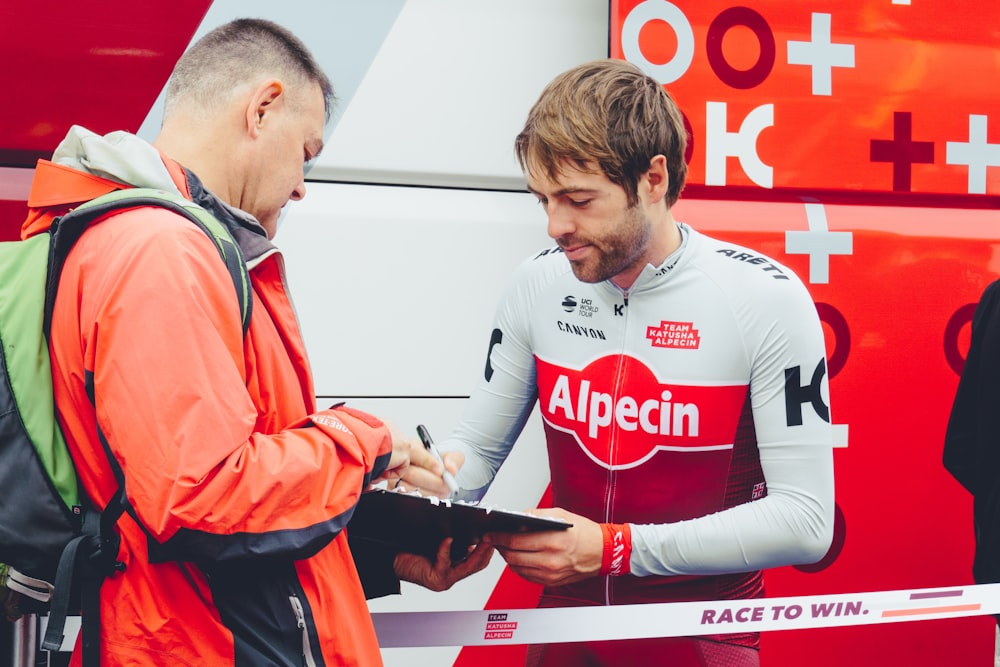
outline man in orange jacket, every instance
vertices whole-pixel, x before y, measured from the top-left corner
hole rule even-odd
[[[163,128],[153,146],[124,131],[101,136],[75,126],[49,161],[38,164],[22,236],[44,232],[53,216],[102,193],[130,186],[163,188],[200,203],[228,227],[248,261],[253,293],[250,329],[244,334],[230,276],[208,237],[184,218],[160,208],[135,208],[104,219],[84,233],[66,259],[54,308],[50,345],[58,413],[86,495],[98,509],[106,506],[118,487],[116,472],[123,474],[128,507],[118,522],[122,570],[106,580],[101,589],[101,656],[103,665],[378,665],[382,660],[344,528],[358,499],[373,478],[387,473],[440,476],[442,470],[420,446],[398,435],[377,418],[345,406],[317,411],[306,352],[285,286],[282,255],[271,243],[282,206],[305,195],[303,166],[320,152],[332,97],[331,85],[300,41],[283,28],[267,21],[240,19],[208,33],[181,58],[168,85]],[[371,588],[380,593],[398,589],[398,576],[439,591],[487,565],[492,551],[480,546],[453,568],[444,543],[437,562],[403,554],[385,556],[383,579]],[[358,325],[344,312],[343,325]]]

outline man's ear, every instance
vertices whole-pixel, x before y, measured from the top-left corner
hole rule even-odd
[[[649,168],[642,177],[641,181],[645,186],[650,199],[650,203],[657,203],[666,196],[669,185],[669,177],[666,166],[666,159],[664,155],[658,154],[651,159]]]
[[[262,83],[256,88],[248,99],[245,111],[245,124],[247,133],[255,139],[277,103],[283,100],[286,93],[283,83],[279,80],[272,79]]]

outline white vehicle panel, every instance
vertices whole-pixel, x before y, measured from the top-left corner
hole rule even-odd
[[[535,252],[554,244],[547,236],[544,213],[530,194],[520,193],[384,186],[312,183],[307,186],[308,197],[292,206],[274,241],[284,251],[289,287],[296,305],[315,376],[318,397],[381,396],[468,396],[485,363],[493,313],[501,291],[516,265]]]
[[[313,179],[521,189],[524,184],[511,147],[534,100],[552,77],[580,62],[608,56],[608,3],[604,0],[511,0],[500,2],[470,2],[466,0],[407,0],[360,85],[340,117],[324,151],[309,174]]]

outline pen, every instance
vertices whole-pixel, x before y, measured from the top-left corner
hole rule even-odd
[[[459,488],[453,475],[445,468],[443,459],[433,441],[426,427],[422,424],[417,426],[418,435],[424,446],[441,464],[443,470],[442,477],[453,495],[459,492]]]

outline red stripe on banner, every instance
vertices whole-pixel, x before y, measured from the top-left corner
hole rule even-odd
[[[980,604],[971,604],[967,605],[961,605],[934,607],[911,609],[889,610],[882,612],[882,617],[887,618],[909,616],[917,616],[933,614],[979,611],[982,608]]]

